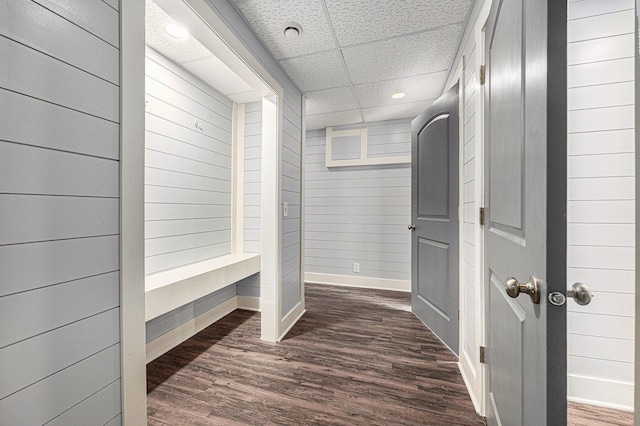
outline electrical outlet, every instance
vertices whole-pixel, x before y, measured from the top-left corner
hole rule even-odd
[[[359,273],[360,271],[360,264],[358,263],[353,263],[353,272],[355,273]]]
[[[283,215],[284,217],[288,217],[289,209],[288,202],[284,202],[283,205]]]

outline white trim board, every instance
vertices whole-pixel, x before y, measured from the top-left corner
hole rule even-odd
[[[341,275],[314,273],[307,272],[305,275],[305,282],[312,284],[322,284],[349,287],[365,288],[407,292],[411,292],[411,282],[408,280],[397,280],[368,277],[360,277]]]
[[[260,312],[260,298],[258,297],[247,296],[243,296],[237,295],[237,308],[239,309],[253,311]]]
[[[145,4],[143,0],[127,0],[120,5],[120,180],[120,319],[122,423],[126,425],[145,425],[147,418],[146,404],[145,331],[144,258],[144,173],[145,151],[145,113],[144,109],[145,91],[145,17],[144,10]]]
[[[567,378],[568,382],[568,394],[573,396],[567,397],[568,401],[597,406],[633,412],[634,410],[633,392],[634,384],[630,383],[617,382],[609,380],[602,380],[591,377],[586,377],[569,374]]]
[[[281,329],[283,330],[278,338],[278,342],[282,340],[291,329],[306,312],[305,303],[303,299],[282,319],[281,325]]]
[[[236,253],[150,275],[146,279],[145,306],[145,320],[148,321],[159,316],[241,280],[260,271],[260,255],[256,254]]]

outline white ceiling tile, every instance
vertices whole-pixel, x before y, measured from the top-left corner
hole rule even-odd
[[[303,92],[332,88],[350,85],[350,80],[344,68],[339,50],[332,50],[307,56],[282,60],[280,63],[287,73]]]
[[[306,128],[309,130],[324,128],[328,126],[333,126],[358,123],[362,122],[362,118],[359,110],[351,110],[347,111],[335,112],[330,113],[313,115],[307,115]]]
[[[392,37],[404,34],[417,32],[433,28],[464,22],[472,2],[471,0],[404,0],[400,1],[376,0],[347,1],[343,0],[325,0],[337,38],[341,46],[344,46]]]
[[[307,99],[306,106],[306,111],[308,115],[321,114],[336,111],[341,111],[355,109],[359,107],[357,99],[350,86],[318,91],[306,92],[305,95]]]
[[[196,60],[212,56],[211,52],[200,43],[193,36],[189,36],[186,40],[178,40],[168,35],[164,29],[165,24],[176,22],[173,19],[151,0],[146,0],[145,5],[145,41],[147,45],[177,63],[185,61]]]
[[[397,79],[364,84],[355,86],[356,93],[361,107],[372,107],[427,100],[437,98],[441,93],[447,75],[446,71]],[[393,99],[391,95],[399,92],[405,93],[405,97],[400,99]]]
[[[435,99],[432,100],[415,102],[371,108],[365,108],[362,110],[364,118],[366,122],[374,122],[387,120],[391,119],[410,118],[416,117],[435,101]]]
[[[321,0],[292,1],[288,0],[251,0],[237,3],[238,7],[256,33],[276,58],[280,59],[303,55],[315,52],[336,48]],[[300,36],[294,39],[288,39],[284,37],[283,31],[286,23],[292,21],[301,25],[302,29]]]
[[[343,55],[353,83],[358,84],[423,74],[447,70],[457,49],[463,26],[457,24],[409,36],[390,39],[363,45],[354,46],[343,49]]]

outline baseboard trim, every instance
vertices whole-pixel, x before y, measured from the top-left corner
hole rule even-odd
[[[626,411],[634,411],[634,384],[630,383],[618,382],[589,377],[573,375],[568,375],[568,401]]]
[[[236,295],[221,304],[190,320],[151,341],[146,344],[146,360],[147,364],[170,350],[209,326],[238,308],[238,301]]]
[[[484,416],[483,408],[480,403],[480,396],[477,391],[475,385],[477,383],[477,379],[474,375],[473,367],[470,362],[471,362],[465,355],[464,351],[461,351],[461,354],[459,358],[458,367],[464,382],[473,404],[476,411],[479,415]]]
[[[242,296],[237,296],[237,301],[238,309],[260,312],[260,297]]]
[[[306,311],[305,304],[305,300],[302,300],[282,319],[281,324],[281,330],[284,330],[278,338],[278,342],[282,340],[291,329],[298,321],[302,317]]]
[[[341,286],[386,290],[407,292],[411,292],[411,282],[407,280],[397,280],[367,277],[360,277],[340,275],[316,273],[305,273],[305,283]]]

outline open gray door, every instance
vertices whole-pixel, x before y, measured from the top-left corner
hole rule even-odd
[[[412,121],[412,223],[409,227],[412,231],[412,312],[457,354],[459,343],[458,309],[459,305],[459,268],[458,177],[459,169],[458,84],[444,94],[425,111]]]
[[[498,0],[493,3],[486,30],[485,131],[485,185],[486,219],[485,245],[488,333],[487,361],[489,374],[488,425],[566,425],[566,310],[562,304],[566,288],[566,114],[566,2],[557,0]],[[560,307],[550,303],[548,297],[551,292],[558,292],[554,300]]]

